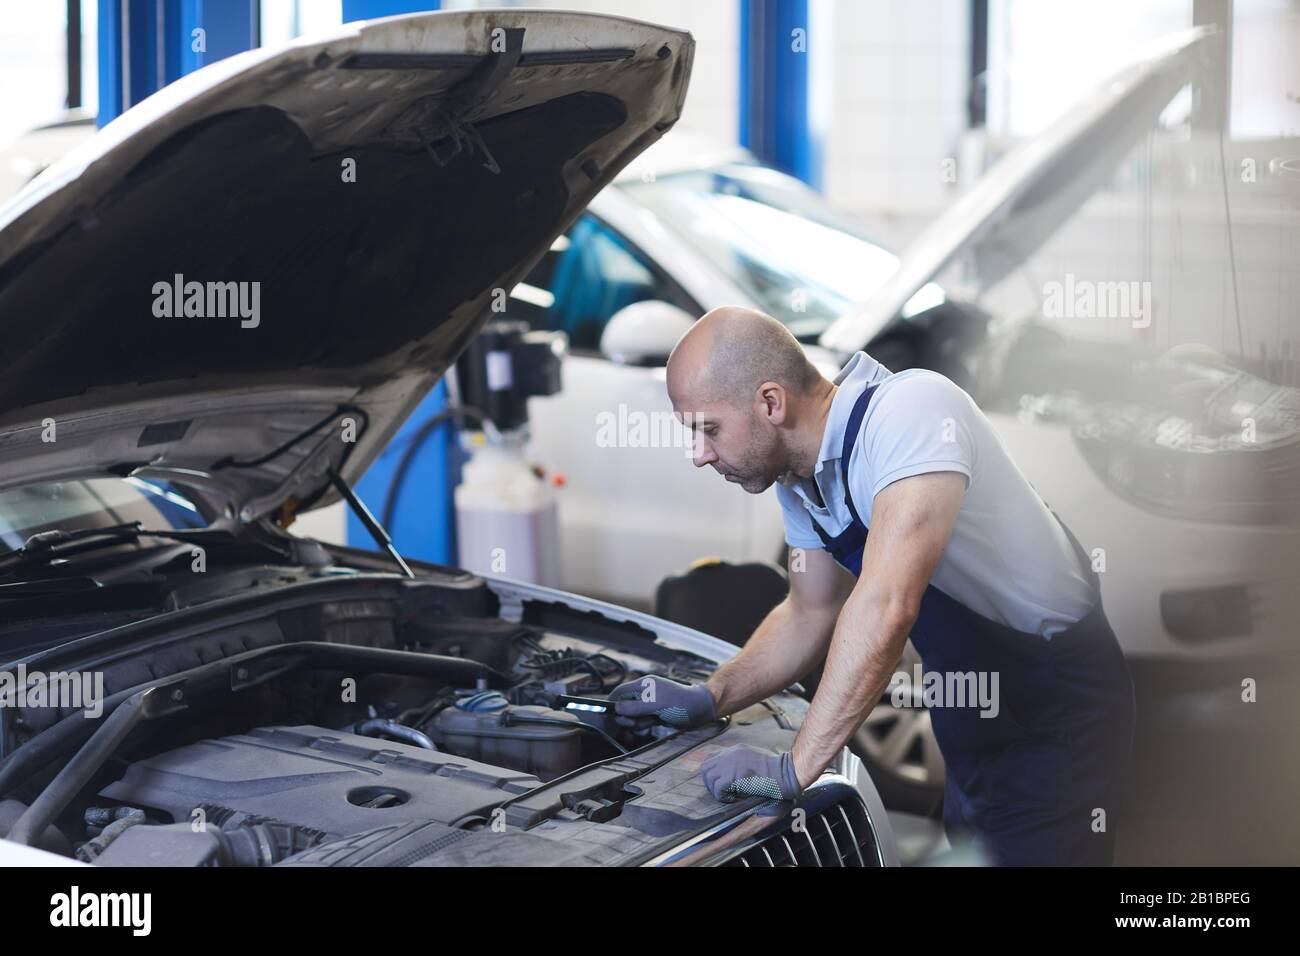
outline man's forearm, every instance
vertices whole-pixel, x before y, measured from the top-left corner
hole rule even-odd
[[[845,605],[835,626],[819,686],[792,749],[796,775],[802,787],[806,787],[819,777],[822,771],[840,751],[882,696],[898,663],[915,618],[915,612],[886,601],[851,598]]]
[[[714,697],[717,716],[734,713],[787,687],[809,673],[825,655],[834,626],[834,616],[829,610],[797,611],[788,597],[770,611],[737,656],[722,665],[706,683]]]

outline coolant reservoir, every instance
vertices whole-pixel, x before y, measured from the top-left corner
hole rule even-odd
[[[440,747],[445,751],[495,766],[533,774],[543,780],[549,780],[569,772],[581,765],[581,723],[575,715],[538,706],[509,705],[500,693],[488,691],[464,699],[438,713],[434,722],[434,734]]]
[[[525,457],[522,440],[508,436],[495,441],[484,441],[480,433],[468,446],[472,456],[463,468],[463,480],[454,492],[460,565],[473,572],[516,579],[557,588],[561,583],[557,511],[554,490],[534,472]]]

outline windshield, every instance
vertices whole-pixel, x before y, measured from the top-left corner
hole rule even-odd
[[[148,530],[202,529],[207,524],[195,505],[168,485],[131,478],[94,478],[41,483],[0,491],[0,554],[19,549],[30,535],[44,531],[104,527],[138,521]]]
[[[870,297],[896,269],[899,258],[866,236],[855,224],[835,213],[818,194],[791,177],[759,165],[738,163],[662,176],[651,182],[631,181],[620,186],[723,272],[770,314],[782,321],[801,340],[814,341],[832,322]],[[945,301],[941,288],[932,283],[921,289],[902,312],[906,319]]]

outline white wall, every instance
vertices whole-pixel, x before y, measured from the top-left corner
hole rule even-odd
[[[906,235],[948,201],[953,189],[941,176],[942,160],[956,158],[966,121],[966,78],[969,68],[969,3],[965,0],[866,0],[860,3],[841,0],[833,4],[833,58],[832,121],[825,144],[824,189],[829,198],[846,210],[880,220],[891,233]]]
[[[47,1],[43,3],[6,3],[0,6],[0,148],[34,127],[56,120],[65,106],[67,94],[66,61],[66,22],[64,4]],[[93,110],[96,104],[95,14],[95,3],[82,3],[90,18],[83,44],[83,102]]]

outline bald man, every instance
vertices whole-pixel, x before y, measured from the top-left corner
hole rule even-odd
[[[755,495],[775,484],[791,553],[788,595],[764,620],[740,652],[703,684],[685,685],[660,677],[623,684],[610,695],[624,718],[653,714],[675,726],[693,726],[734,713],[791,685],[823,663],[822,678],[790,752],[775,754],[739,746],[716,754],[702,765],[702,778],[715,798],[728,802],[747,795],[792,801],[814,783],[883,696],[909,637],[944,694],[931,709],[933,729],[946,763],[944,826],[953,844],[972,839],[997,864],[1110,864],[1116,811],[1131,743],[1134,702],[1129,672],[1101,604],[1098,578],[1085,551],[1015,467],[989,422],[963,390],[942,375],[921,369],[893,373],[859,351],[830,382],[817,371],[787,328],[767,315],[739,307],[707,313],[677,344],[667,367],[667,388],[675,411],[694,431],[694,462]],[[974,688],[994,689],[993,700]]]

